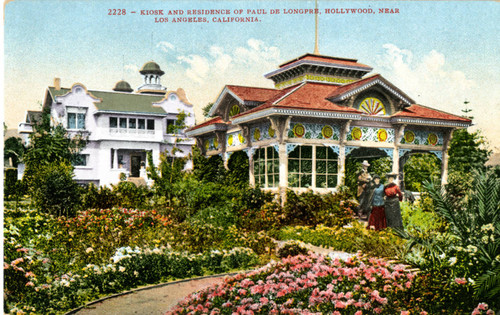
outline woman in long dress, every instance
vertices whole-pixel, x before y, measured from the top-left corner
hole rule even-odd
[[[387,226],[385,214],[384,199],[385,196],[384,187],[380,182],[380,178],[378,175],[374,175],[373,178],[373,188],[372,186],[373,191],[371,201],[372,210],[371,211],[368,222],[368,228],[373,228],[378,231],[386,228]]]
[[[387,227],[402,229],[403,225],[401,213],[400,206],[399,202],[403,200],[403,195],[401,191],[394,181],[398,174],[390,173],[392,174],[387,174],[388,184],[384,188],[384,192],[386,197],[385,202],[385,212]]]

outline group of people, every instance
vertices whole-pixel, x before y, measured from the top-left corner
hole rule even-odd
[[[369,162],[365,160],[362,164],[363,170],[358,177],[358,192],[359,204],[358,213],[359,217],[368,216],[368,228],[373,228],[376,230],[381,230],[388,227],[396,229],[403,229],[403,224],[399,202],[403,200],[403,194],[397,184],[394,182],[397,177],[396,173],[390,173],[386,175],[388,182],[385,186],[381,182],[380,176],[375,174],[373,177],[368,173]]]

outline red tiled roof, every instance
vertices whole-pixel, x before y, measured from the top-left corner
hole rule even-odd
[[[242,86],[230,85],[225,86],[235,94],[241,99],[245,101],[249,101],[264,102],[268,100],[275,95],[281,91],[279,90],[267,88],[250,87]]]
[[[280,107],[311,110],[334,111],[360,113],[358,110],[350,107],[342,106],[335,104],[325,98],[340,87],[338,86],[321,83],[312,83],[308,82],[274,105]]]
[[[469,119],[448,113],[420,105],[414,104],[409,107],[402,110],[391,116],[394,117],[402,117],[421,118],[434,119],[459,121],[469,123],[473,122]]]
[[[336,57],[325,56],[312,54],[306,54],[304,55],[299,57],[295,59],[288,61],[284,63],[279,66],[281,68],[300,60],[307,60],[323,62],[328,63],[346,65],[351,66],[371,68],[370,66],[362,64],[357,62],[357,59],[342,58]]]
[[[331,111],[357,113],[362,113],[354,108],[338,105],[327,100],[326,97],[339,87],[338,86],[322,83],[309,83],[292,86],[280,91],[280,93],[274,96],[274,97],[263,104],[252,109],[244,112],[233,117],[234,118],[247,115],[256,112],[272,107],[281,108],[287,108],[308,110]]]
[[[382,78],[380,74],[375,74],[375,75],[350,83],[343,85],[338,87],[338,89],[334,90],[332,94],[329,95],[325,98],[332,99],[352,90],[364,85],[378,78]]]
[[[194,126],[188,129],[187,131],[191,131],[194,130],[207,126],[214,124],[230,124],[230,122],[224,122],[222,118],[219,116],[216,117],[211,119],[210,119],[204,122]]]

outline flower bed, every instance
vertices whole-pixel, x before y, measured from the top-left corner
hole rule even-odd
[[[334,260],[313,254],[308,256],[301,255],[287,258],[246,274],[241,274],[229,279],[223,284],[211,287],[189,296],[168,314],[231,314],[235,311],[239,314],[341,314],[383,313],[394,314],[406,311],[404,303],[416,275],[401,265],[392,265],[381,259],[367,259],[356,256],[345,261]]]
[[[200,254],[191,254],[184,252],[174,252],[167,248],[158,248],[132,249],[128,247],[118,249],[109,264],[97,265],[89,264],[78,272],[71,272],[58,276],[41,277],[36,277],[32,272],[27,272],[19,265],[26,261],[22,258],[4,265],[4,271],[6,275],[6,281],[13,280],[13,277],[24,278],[25,286],[17,290],[15,299],[7,299],[7,313],[29,312],[42,313],[55,313],[71,309],[101,296],[119,292],[142,285],[152,284],[177,278],[186,278],[238,269],[244,269],[256,265],[259,261],[258,257],[252,250],[245,248],[236,248],[226,251],[213,251]]]

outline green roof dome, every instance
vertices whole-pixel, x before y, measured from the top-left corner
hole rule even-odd
[[[118,81],[113,89],[114,91],[127,92],[132,92],[133,90],[128,82],[121,80],[122,81]]]
[[[153,61],[151,61],[146,63],[145,63],[139,72],[142,74],[154,74],[163,75],[164,73],[164,71],[162,71],[159,65]]]

